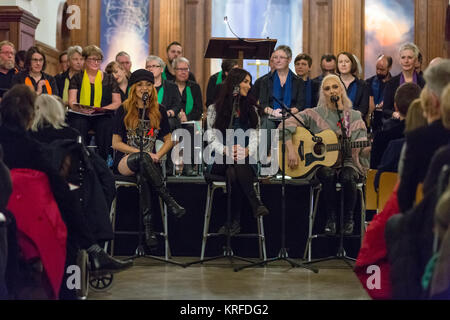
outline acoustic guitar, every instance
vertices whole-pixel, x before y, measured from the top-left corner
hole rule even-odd
[[[292,170],[288,165],[288,154],[286,149],[285,161],[286,175],[296,178],[306,176],[318,166],[325,166],[330,167],[336,164],[338,160],[340,151],[342,146],[335,132],[329,129],[323,131],[315,135],[321,138],[322,142],[313,142],[313,136],[304,127],[297,127],[295,132],[292,137],[292,143],[299,156],[299,165]],[[359,141],[357,142],[350,142],[350,148],[362,148],[370,146],[370,141]],[[279,166],[282,171],[282,160],[283,162],[282,151],[282,142],[279,142]]]

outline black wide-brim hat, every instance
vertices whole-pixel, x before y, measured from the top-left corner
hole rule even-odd
[[[153,73],[145,69],[139,69],[132,73],[129,80],[129,85],[130,87],[136,83],[142,81],[148,81],[154,84],[154,77]]]

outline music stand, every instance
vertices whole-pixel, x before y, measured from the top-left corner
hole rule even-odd
[[[285,180],[285,167],[286,163],[285,158],[286,147],[285,130],[285,123],[288,113],[293,117],[303,126],[309,131],[311,130],[308,127],[304,126],[303,122],[297,118],[283,102],[279,100],[275,97],[272,98],[280,104],[282,113],[282,157],[282,180],[281,187],[282,185],[281,206],[281,247],[278,256],[264,261],[255,263],[234,269],[235,272],[248,268],[258,266],[264,265],[268,263],[279,261],[285,261],[289,263],[292,267],[302,267],[310,270],[317,274],[318,270],[314,268],[296,262],[289,258],[287,251],[286,244],[286,206],[285,189],[286,185]],[[315,137],[314,133],[312,137]]]
[[[277,39],[262,39],[250,38],[246,39],[230,38],[210,38],[204,58],[234,59],[238,59],[239,67],[243,69],[243,59],[254,59],[269,60],[277,42]]]

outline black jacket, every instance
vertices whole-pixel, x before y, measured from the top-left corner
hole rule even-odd
[[[356,79],[357,85],[357,89],[356,98],[353,107],[353,109],[360,111],[362,115],[362,118],[365,119],[369,110],[369,88],[364,80],[360,79]]]
[[[261,108],[273,107],[273,73],[268,73],[262,77],[257,80],[254,85],[250,94],[258,100]],[[291,108],[295,107],[301,111],[304,107],[305,103],[304,90],[304,81],[300,78],[294,74],[292,74],[292,81]]]
[[[166,80],[162,80],[162,85],[157,88],[158,93],[161,88],[164,88],[164,95],[161,104],[165,106],[167,110],[173,110],[175,113],[176,117],[182,108],[181,98],[179,92],[177,85],[171,81]]]
[[[398,201],[401,212],[405,212],[413,206],[417,187],[420,182],[423,182],[431,160],[435,152],[442,146],[446,145],[450,139],[450,131],[444,127],[441,120],[438,120],[425,127],[422,127],[410,132],[406,136],[406,148],[402,178],[398,190]]]
[[[397,124],[388,130],[383,131],[379,131],[375,134],[372,146],[370,161],[370,168],[377,169],[383,155],[390,141],[404,137],[405,121],[399,121]]]
[[[394,107],[394,99],[396,91],[400,85],[401,73],[389,80],[386,84],[384,91],[383,110],[383,114],[384,118],[390,118],[395,110]],[[422,76],[418,74],[417,77],[417,85],[422,88],[425,86],[425,81]]]
[[[219,73],[220,72],[213,74],[209,79],[207,87],[206,96],[206,108],[207,108],[212,104],[214,103],[218,96],[220,85],[221,84],[218,85],[216,84]]]
[[[16,84],[25,84],[25,80],[28,76],[29,77],[33,85],[35,90],[37,90],[37,84],[34,79],[33,77],[29,76],[29,72],[27,71],[22,71],[13,76],[11,83],[11,87],[15,85]],[[42,75],[41,80],[46,80],[48,81],[52,91],[52,95],[59,95],[59,93],[57,85],[54,77],[44,72],[41,72]],[[42,86],[42,93],[48,93],[46,89],[46,86]]]
[[[186,84],[187,87],[190,87],[194,102],[193,108],[189,114],[187,116],[187,121],[191,121],[195,120],[196,121],[201,119],[203,111],[202,93],[201,92],[200,86],[195,82],[188,80]],[[186,92],[186,87],[181,96],[181,107],[185,112],[185,108],[187,99]]]

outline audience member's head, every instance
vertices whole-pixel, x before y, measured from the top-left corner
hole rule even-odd
[[[189,60],[184,57],[179,57],[172,61],[172,68],[174,69],[175,73],[175,81],[178,82],[185,82],[188,80],[189,76],[189,71],[190,65]]]
[[[61,73],[66,72],[69,67],[68,60],[68,58],[67,51],[63,51],[59,56],[60,71]]]
[[[163,60],[158,56],[151,55],[146,58],[146,60],[145,69],[153,73],[155,80],[160,79],[165,67],[165,64]]]
[[[353,54],[348,52],[342,52],[337,55],[337,62],[338,60],[337,68],[336,72],[341,75],[351,74],[352,75],[356,76],[358,73],[358,65],[355,59]]]
[[[432,59],[429,63],[428,67],[430,67],[439,63],[444,60],[442,57],[436,57]]]
[[[119,63],[127,73],[129,75],[131,74],[131,70],[132,64],[130,57],[130,56],[127,52],[123,51],[122,51],[118,53],[115,58],[115,61]]]
[[[26,55],[26,51],[24,50],[19,50],[15,55],[15,60],[16,68],[20,71],[24,70],[25,60]]]
[[[30,126],[34,116],[34,106],[36,98],[35,92],[26,85],[22,84],[17,84],[4,95],[0,104],[0,116],[3,124],[15,126],[27,130]]]
[[[226,77],[230,71],[234,68],[237,68],[239,65],[238,60],[234,59],[225,59],[222,61],[221,68],[221,69],[225,75]]]
[[[8,203],[10,195],[11,195],[12,191],[12,185],[9,170],[3,162],[3,149],[1,145],[0,146],[0,213],[5,209]]]
[[[280,70],[284,70],[289,69],[289,65],[291,61],[292,57],[292,51],[289,46],[285,45],[281,45],[276,48],[272,57],[273,61],[274,69],[278,71]]]
[[[25,62],[24,67],[28,72],[36,72],[36,73],[45,71],[47,65],[46,56],[38,47],[34,46],[29,48],[26,54]]]
[[[297,55],[295,59],[294,60],[295,71],[298,76],[303,78],[308,76],[311,69],[312,63],[312,59],[309,55],[305,53],[300,53],[302,54]]]
[[[391,56],[384,55],[380,55],[377,60],[376,65],[376,76],[381,80],[387,79],[385,78],[388,77],[393,62]]]
[[[167,58],[170,65],[172,64],[173,60],[174,60],[179,57],[182,56],[183,52],[182,44],[176,41],[173,41],[173,42],[169,44],[166,51],[167,51]]]
[[[320,66],[322,71],[322,75],[325,76],[329,74],[335,74],[336,72],[337,59],[335,58],[337,57],[332,54],[324,54],[321,58],[321,62]]]
[[[103,52],[98,46],[94,45],[89,45],[84,48],[83,47],[82,55],[84,59],[85,62],[84,67],[89,70],[98,70],[100,69],[100,65],[103,60],[104,56],[103,57]]]
[[[65,109],[58,96],[43,94],[36,98],[35,105],[35,112],[33,121],[31,127],[31,131],[37,131],[45,127],[50,126],[56,129],[60,129],[68,125],[65,122]]]
[[[424,116],[424,114],[423,109],[421,105],[421,99],[419,98],[413,101],[410,105],[407,112],[406,116],[405,125],[405,132],[409,132],[421,127],[423,127],[427,125],[427,120]]]
[[[416,84],[411,82],[412,83],[405,83],[400,86],[397,90],[394,97],[394,105],[402,117],[405,117],[408,111],[408,109],[413,100],[419,98],[421,92],[421,88]]]
[[[440,107],[441,103],[440,99],[443,91],[446,86],[450,83],[450,59],[443,59],[441,62],[427,68],[424,74],[426,84],[421,94],[422,105],[429,121],[430,122],[441,118],[441,111]]]
[[[420,52],[417,46],[413,43],[405,43],[400,47],[399,52],[400,63],[403,72],[413,72],[414,70],[416,61]]]
[[[15,60],[15,49],[14,44],[6,40],[0,42],[0,70],[9,70],[14,68]]]
[[[443,92],[441,97],[442,115],[443,123],[446,128],[450,129],[450,82],[445,88]]]
[[[79,46],[72,46],[67,49],[68,63],[70,69],[74,72],[78,72],[82,70],[83,70],[84,65],[84,61],[82,53],[83,51],[81,47]]]

